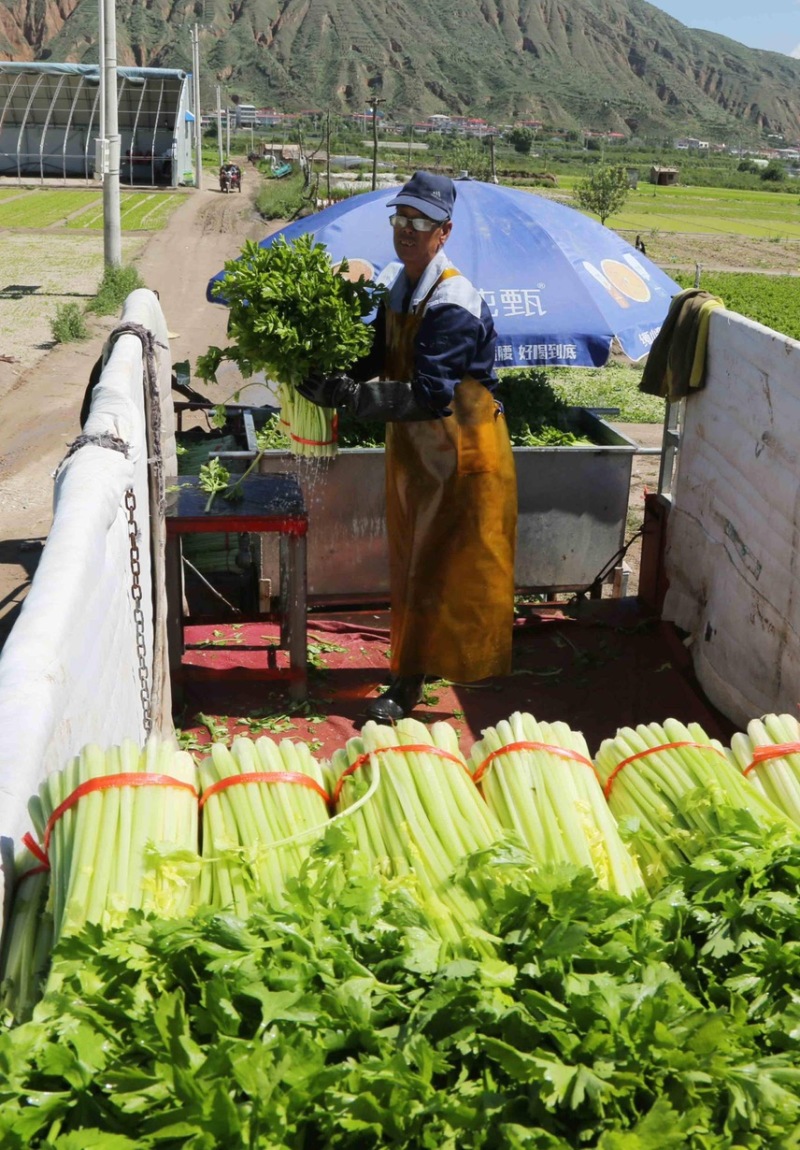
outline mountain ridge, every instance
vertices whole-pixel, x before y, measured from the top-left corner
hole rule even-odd
[[[741,133],[781,135],[792,141],[800,139],[800,59],[746,47],[714,32],[690,29],[645,0],[392,0],[229,0],[199,0],[175,5],[174,0],[132,0],[123,20],[117,13],[118,62],[128,65],[191,68],[190,28],[199,24],[203,104],[209,105],[215,84],[248,103],[296,111],[307,108],[360,111],[375,97],[398,119],[441,113],[477,115],[497,122],[531,117],[564,127],[620,130],[638,135],[700,133],[722,138]],[[97,62],[97,0],[0,0],[0,58]]]

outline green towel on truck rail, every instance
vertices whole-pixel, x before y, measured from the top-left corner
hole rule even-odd
[[[666,398],[672,403],[704,386],[709,322],[711,311],[724,306],[721,299],[701,289],[687,289],[674,296],[663,325],[651,347],[639,386],[640,391]]]

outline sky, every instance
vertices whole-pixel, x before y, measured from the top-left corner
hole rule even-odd
[[[649,0],[657,7],[687,26],[724,35],[749,47],[775,51],[800,58],[800,0],[688,0]]]

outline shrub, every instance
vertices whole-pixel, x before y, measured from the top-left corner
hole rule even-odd
[[[119,312],[126,298],[133,290],[145,286],[136,268],[129,266],[110,266],[106,267],[95,297],[88,305],[87,310],[99,315],[115,314]]]
[[[309,205],[308,200],[304,198],[303,178],[301,174],[293,174],[282,179],[267,180],[259,193],[256,206],[263,219],[294,219],[304,208],[308,209]]]
[[[53,340],[57,343],[64,343],[87,339],[90,333],[82,311],[78,304],[74,302],[57,305],[55,317],[51,320],[51,329]]]

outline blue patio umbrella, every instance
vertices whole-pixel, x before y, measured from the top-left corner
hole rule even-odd
[[[492,310],[498,335],[497,366],[601,366],[608,361],[615,337],[625,355],[636,362],[646,355],[680,286],[620,236],[575,209],[533,193],[469,179],[458,179],[452,231],[445,249],[455,267],[470,279]],[[400,190],[395,187],[353,197],[282,228],[259,245],[269,246],[282,236],[289,242],[308,232],[325,247],[334,263],[347,259],[354,273],[375,277],[395,259],[387,204]],[[225,273],[220,271],[208,284],[207,299],[225,303],[212,295],[212,287]]]

